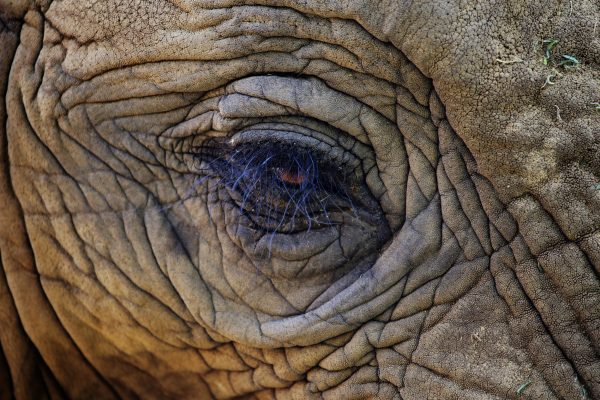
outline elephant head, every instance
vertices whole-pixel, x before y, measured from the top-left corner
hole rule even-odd
[[[0,84],[4,100],[0,107],[0,398],[289,399],[567,399],[600,398],[600,4],[593,0],[532,2],[508,1],[261,0],[35,1],[0,1]]]

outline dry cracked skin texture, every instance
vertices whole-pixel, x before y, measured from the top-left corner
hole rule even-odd
[[[597,1],[404,1],[328,0],[192,1],[4,1],[0,2],[0,84],[4,98],[0,110],[0,398],[287,399],[600,399],[600,191],[594,186],[600,183],[600,7]],[[236,168],[234,151],[261,156],[283,153],[297,160],[299,149],[344,177],[327,192],[341,203],[356,199],[349,211],[332,211],[332,223],[288,231],[265,227],[274,219],[257,211],[256,201],[275,210],[283,195],[258,173],[267,203],[237,184]],[[209,142],[226,155],[209,162],[198,155]],[[581,62],[576,68],[559,64],[564,53]],[[545,39],[559,40],[544,64]],[[296,220],[309,220],[318,212],[311,208]],[[289,215],[279,213],[280,224],[289,224]],[[348,186],[353,196],[338,196]]]

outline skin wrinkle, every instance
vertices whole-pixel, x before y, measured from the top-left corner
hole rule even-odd
[[[184,318],[183,317],[184,310],[180,309],[183,307],[173,307],[171,305],[165,304],[170,309],[180,318]],[[147,293],[150,297],[158,299],[155,295],[143,287],[144,283],[137,281],[136,283],[139,288],[145,293]],[[173,300],[168,302],[177,301],[182,306],[184,305],[180,301],[175,294],[175,288],[170,286],[174,293]],[[192,320],[191,315],[185,315],[186,319],[191,322]],[[91,243],[88,243],[88,247],[92,250]],[[128,277],[126,278],[131,280],[132,278],[124,274]],[[132,252],[136,253],[135,248]],[[165,278],[167,276],[163,275]],[[168,285],[168,280],[167,283]]]
[[[93,390],[97,392],[100,396],[112,397],[115,393],[104,379],[83,355],[80,349],[71,340],[67,339],[67,344],[63,343],[63,354],[69,354],[74,364],[78,366],[80,377],[94,381],[93,375],[98,380],[93,383]],[[27,269],[34,269],[35,266],[27,244],[25,252],[19,256],[20,261],[17,266],[18,270],[24,271],[23,266],[28,266]],[[59,322],[54,322],[47,321],[50,326],[46,332],[52,333],[60,337],[67,338],[64,328]],[[31,396],[30,390],[37,392],[39,388],[26,389],[31,387],[31,382],[24,382],[25,385],[16,389],[16,394]],[[40,308],[42,312],[49,311],[46,315],[48,319],[57,319],[56,314],[49,307],[45,306],[47,300],[43,300]],[[9,207],[19,208],[19,213],[21,215],[22,205],[18,205],[15,198],[13,204],[4,194],[3,200],[8,202]],[[36,374],[38,370],[30,367],[26,367],[22,374]],[[24,222],[19,219],[13,227],[24,231]],[[35,331],[31,324],[26,321],[24,326],[24,330]],[[34,287],[40,285],[39,277],[28,283]],[[16,278],[12,276],[8,278],[9,285],[14,284]],[[38,293],[45,297],[42,288]],[[14,382],[18,383],[22,381],[18,377]],[[2,164],[5,168],[7,157]],[[73,394],[78,393],[77,391],[68,391]],[[4,272],[11,271],[7,267]],[[48,365],[53,365],[51,360]],[[56,377],[60,380],[60,375]]]
[[[295,35],[298,35],[299,32],[289,32],[293,35],[291,36]],[[300,15],[300,19],[301,17],[304,21],[305,19],[304,17]],[[350,23],[350,21],[343,21],[346,23]],[[295,26],[298,28],[302,26],[300,25]],[[371,43],[368,44],[371,45]],[[256,7],[251,7],[254,8]],[[331,33],[330,31],[329,33]],[[327,37],[326,35],[325,37]],[[384,52],[383,54],[385,54]]]
[[[115,295],[114,297],[123,309],[125,309],[127,313],[131,318],[132,320],[136,321],[139,326],[141,326],[144,331],[145,332],[158,341],[162,341],[164,344],[176,347],[183,348],[183,343],[176,343],[178,344],[168,342],[163,340],[154,333],[152,332],[151,327],[145,326],[143,321],[141,321],[133,315],[126,305],[122,301],[124,300],[119,299],[119,296]],[[107,293],[111,292],[107,286],[103,286]],[[145,292],[147,294],[152,298],[152,294]],[[109,261],[108,259],[104,261]]]
[[[477,168],[451,167],[450,165],[460,165],[458,160],[439,158],[449,176],[445,177],[452,190],[444,192],[438,189],[439,181],[432,185],[425,180],[429,174],[436,173],[435,180],[439,171],[434,169],[432,172],[422,166],[429,164],[429,158],[417,160],[416,149],[407,149],[407,161],[400,161],[393,155],[388,157],[389,167],[378,166],[381,173],[391,180],[387,181],[384,179],[373,186],[384,187],[379,197],[382,204],[386,202],[398,205],[400,200],[390,199],[386,185],[391,187],[398,182],[392,182],[401,175],[401,182],[406,182],[410,174],[414,187],[406,187],[400,197],[414,208],[415,217],[398,226],[400,228],[391,244],[380,252],[379,260],[368,272],[358,278],[371,283],[371,286],[357,285],[338,288],[338,296],[333,296],[308,313],[302,314],[304,324],[296,326],[294,320],[288,318],[289,325],[279,324],[281,318],[273,318],[276,313],[260,313],[246,299],[239,299],[239,305],[227,298],[217,298],[221,288],[207,284],[207,290],[189,291],[187,286],[195,280],[204,281],[206,278],[202,273],[212,268],[213,279],[219,279],[216,272],[223,266],[231,267],[237,263],[248,263],[245,253],[235,251],[237,244],[230,239],[240,234],[236,229],[236,234],[222,227],[224,224],[229,227],[226,217],[230,213],[230,209],[223,209],[220,202],[211,207],[219,209],[220,215],[212,215],[213,210],[196,210],[198,207],[191,202],[185,203],[185,207],[175,205],[167,215],[158,209],[165,203],[163,200],[168,198],[171,204],[174,197],[181,197],[180,193],[186,192],[185,186],[194,180],[181,179],[186,174],[181,169],[179,173],[167,172],[170,179],[140,182],[139,190],[142,195],[144,191],[155,194],[156,203],[148,206],[148,197],[142,196],[143,201],[125,188],[125,181],[117,178],[115,182],[97,180],[92,185],[98,197],[104,197],[105,206],[113,209],[126,209],[122,204],[129,204],[150,211],[143,222],[152,225],[148,231],[148,239],[153,250],[157,249],[153,257],[166,258],[166,268],[173,272],[168,275],[173,277],[187,267],[189,271],[198,271],[198,278],[183,278],[177,289],[196,320],[211,321],[210,317],[198,316],[203,311],[194,308],[194,303],[210,308],[213,316],[219,314],[218,324],[212,319],[212,324],[203,324],[207,334],[215,337],[217,342],[225,343],[231,340],[242,342],[250,346],[277,348],[284,345],[300,344],[308,348],[300,349],[298,355],[310,350],[308,345],[316,345],[317,343],[301,342],[307,339],[301,335],[310,335],[310,329],[299,333],[294,337],[294,332],[288,332],[314,324],[307,315],[311,315],[323,322],[333,323],[334,328],[328,328],[324,324],[311,340],[321,341],[348,329],[362,335],[363,323],[378,317],[376,314],[386,313],[403,301],[410,308],[411,305],[402,295],[406,282],[402,278],[413,276],[413,272],[422,271],[424,277],[433,271],[427,270],[426,255],[431,255],[434,248],[436,252],[445,244],[452,243],[452,236],[462,244],[453,248],[460,254],[455,254],[452,259],[440,251],[440,260],[447,262],[450,268],[456,261],[470,258],[477,259],[490,252],[488,245],[477,245],[488,239],[479,234],[486,230],[483,225],[488,223],[486,216],[488,209],[493,209],[498,202],[498,195],[506,203],[510,199],[511,191],[505,189],[502,175],[498,179],[492,172],[495,166],[504,162],[502,151],[491,157],[483,144],[489,138],[496,140],[491,132],[503,132],[502,123],[495,127],[500,129],[485,129],[493,126],[487,124],[503,112],[491,114],[486,119],[486,101],[489,95],[490,102],[496,101],[498,110],[505,110],[506,101],[486,92],[491,77],[482,72],[487,67],[479,59],[473,59],[472,52],[468,52],[466,48],[457,48],[463,42],[432,28],[432,24],[450,27],[450,31],[465,35],[469,42],[483,32],[493,42],[497,22],[495,18],[481,18],[480,11],[488,7],[495,10],[491,14],[504,9],[497,5],[476,7],[465,7],[456,12],[453,3],[447,5],[448,14],[440,18],[436,7],[430,6],[429,14],[435,17],[421,18],[422,24],[414,24],[412,30],[405,21],[416,20],[415,16],[423,15],[426,5],[421,9],[418,4],[402,4],[395,6],[386,5],[389,12],[382,12],[371,4],[367,9],[371,12],[358,12],[360,6],[366,4],[358,1],[352,2],[349,7],[345,1],[339,3],[320,2],[319,7],[331,7],[330,11],[313,9],[309,13],[331,17],[352,15],[359,20],[362,26],[368,26],[370,33],[366,37],[374,43],[373,36],[394,42],[403,52],[410,55],[427,75],[431,75],[436,84],[436,90],[448,106],[448,119],[460,134],[460,139],[450,128],[444,133],[452,140],[461,143],[462,138],[465,141],[463,148],[468,159],[469,151],[477,161]],[[455,376],[454,380],[458,384],[453,385],[434,386],[437,378],[421,372],[410,365],[402,370],[403,388],[377,383],[380,366],[372,354],[356,360],[356,370],[340,381],[334,390],[318,395],[346,397],[353,395],[360,397],[368,392],[381,394],[383,397],[422,398],[431,390],[432,397],[456,398],[472,395],[479,398],[490,398],[492,393],[474,393],[465,390],[464,382],[469,380],[460,375],[451,375],[456,368],[452,366],[453,358],[441,358],[436,364],[436,376]],[[419,351],[422,353],[452,352],[462,356],[468,349],[453,345],[452,334],[470,334],[467,329],[470,325],[458,326],[451,329],[444,326],[448,322],[477,321],[487,329],[497,326],[496,330],[505,342],[510,336],[523,341],[522,333],[509,331],[506,325],[494,325],[494,313],[486,314],[485,307],[480,309],[481,302],[488,302],[496,298],[496,287],[480,280],[471,290],[478,290],[482,297],[472,299],[466,295],[448,309],[446,320],[434,324],[431,331],[422,332],[411,351]],[[528,379],[536,381],[527,389],[527,394],[543,398],[555,390],[549,386],[560,387],[562,385],[569,388],[562,392],[574,399],[580,385],[569,376],[558,378],[550,373],[547,380],[538,371],[543,371],[543,367],[532,367],[528,360],[540,356],[517,345],[508,347],[508,352],[499,355],[491,351],[495,341],[489,340],[478,343],[480,357],[478,360],[467,360],[476,370],[482,380],[486,381],[486,376],[499,376],[493,369],[486,369],[486,359],[508,368],[513,362],[519,366],[512,375],[506,372],[507,386],[494,387],[490,392],[496,390],[516,398],[515,388]],[[11,110],[11,121],[33,120],[30,132],[19,130],[19,135],[9,133],[9,143],[13,149],[31,145],[31,151],[35,152],[36,140],[27,139],[30,136],[39,136],[46,150],[50,150],[56,157],[61,166],[64,164],[69,167],[53,174],[66,174],[64,171],[76,171],[71,179],[78,182],[85,174],[85,167],[91,166],[90,157],[85,156],[85,151],[76,156],[90,165],[85,166],[61,162],[69,153],[69,147],[60,141],[51,141],[66,133],[62,133],[49,121],[53,121],[56,115],[52,112],[51,101],[37,108],[29,104],[34,97],[31,93],[38,93],[38,98],[47,100],[55,97],[56,88],[34,89],[25,99],[27,103],[27,114],[15,109]],[[290,396],[295,392],[297,397],[308,397],[309,386],[303,382],[303,376],[298,384],[291,386],[291,390],[274,389],[280,385],[279,381],[269,378],[268,370],[261,364],[265,362],[262,355],[256,366],[251,368],[257,371],[249,374],[246,379],[239,374],[218,374],[211,375],[214,385],[226,378],[227,386],[219,389],[215,386],[211,394],[219,397],[231,396],[237,393],[255,393],[270,387],[273,388],[269,395]],[[16,161],[15,165],[24,165],[23,168],[13,169],[13,181],[16,182],[16,190],[27,214],[29,211],[38,211],[39,203],[50,200],[59,204],[69,201],[70,190],[68,186],[57,186],[56,194],[46,189],[38,189],[36,196],[28,196],[28,182],[36,182],[37,176],[27,172],[49,170],[55,167],[49,165],[37,169],[35,166],[25,167],[35,161],[42,161],[46,157],[27,157],[24,152],[13,151],[11,159]],[[132,162],[134,158],[143,159],[134,147],[123,147],[125,151],[114,151],[113,143],[105,142],[108,152],[100,155],[103,162],[109,156],[111,163],[104,164],[101,168],[106,168],[107,176],[115,173],[111,166],[121,170],[132,179],[140,179],[143,173],[134,174],[136,163]],[[543,202],[543,208],[547,210],[549,218],[558,222],[566,236],[578,242],[577,230],[594,232],[593,228],[564,228],[565,217],[557,217],[556,202],[545,202],[543,190],[531,189],[537,201]],[[216,46],[229,52],[225,46],[243,47],[246,42],[250,45],[250,51],[266,45],[275,45],[275,41],[264,41],[264,38],[254,37],[245,42],[244,34],[231,35],[232,30],[223,30],[231,39],[217,41]],[[142,381],[126,374],[122,381],[122,393],[128,397],[149,395],[156,388],[154,385],[145,387]],[[203,221],[208,226],[196,225],[204,238],[207,248],[219,248],[220,252],[218,257],[211,253],[202,253],[207,255],[204,260],[200,258],[199,240],[193,238],[199,234],[193,233],[193,229],[183,231],[185,226],[174,221],[187,219],[192,222]],[[483,195],[476,182],[475,185],[459,185],[452,179],[451,171],[472,180],[476,170],[484,180],[486,176],[493,180],[484,182],[490,193]],[[501,216],[498,225],[504,238],[513,238],[517,229],[511,225],[510,214],[505,207],[499,206],[499,215]],[[518,279],[524,285],[514,293],[505,297],[505,303],[511,300],[511,297],[522,293],[532,293],[533,287],[529,271],[522,271]],[[281,54],[275,56],[269,61],[265,58],[262,66],[254,64],[249,69],[255,69],[257,74],[267,74],[279,67],[276,62],[283,59]],[[546,319],[549,325],[543,329],[543,338],[548,336],[547,332],[553,328],[551,325],[557,322],[548,316],[548,311],[543,308],[530,307],[527,312],[536,318],[540,315],[542,320]],[[40,75],[44,80],[51,81],[61,76],[45,70],[44,65],[53,65],[60,61],[44,55],[37,64],[43,72]],[[133,370],[138,369],[139,371],[164,370],[163,363],[153,364],[147,361],[125,362]],[[440,193],[436,201],[424,203],[417,191],[425,191],[434,187],[434,193]],[[48,251],[42,246],[34,246],[33,251],[38,255],[36,262],[40,270],[46,269],[49,262],[38,256]],[[265,30],[272,25],[265,24],[258,19],[257,26],[239,25],[248,32],[258,32],[265,36]],[[238,283],[243,293],[257,293],[251,286],[258,281],[247,274],[251,278]],[[557,359],[563,359],[573,352],[577,344],[571,338],[570,343],[562,343],[559,348],[564,353]],[[594,379],[584,373],[578,379],[594,397]],[[214,16],[223,11],[227,18],[239,12],[254,11],[252,7],[227,9],[214,11]],[[168,387],[174,388],[178,384],[169,379],[159,380],[164,389],[155,390],[154,393],[168,393]],[[79,344],[87,341],[85,327],[76,332],[72,330],[73,339]],[[348,94],[351,97],[357,96],[347,93],[347,85],[330,85],[330,81],[324,82],[331,91]],[[530,221],[518,222],[524,237],[533,243],[540,239],[525,230],[523,224],[531,224]],[[375,129],[368,133],[369,139],[386,139],[387,131]],[[264,9],[266,16],[289,15],[288,11],[276,8]],[[464,27],[472,27],[475,21],[488,21],[486,30],[479,32],[475,26],[472,31]],[[429,82],[426,96],[415,92],[414,99],[419,99],[418,102],[427,104],[422,98],[430,99],[431,85]],[[28,72],[22,72],[17,85],[29,87]],[[479,53],[486,57],[496,56],[486,42]],[[81,131],[81,136],[92,136],[99,133],[89,128],[95,125],[90,121],[90,125]],[[291,3],[291,7],[309,9],[314,6],[311,2]],[[323,79],[317,67],[311,71],[302,66],[302,72]],[[52,302],[63,307],[60,311],[64,315],[78,312],[76,307],[72,309],[64,308],[64,303]],[[39,220],[41,225],[55,222],[56,217],[44,217],[41,213]],[[357,30],[347,30],[346,38],[350,40],[360,38]],[[256,322],[257,333],[239,331],[239,327],[251,327]],[[116,30],[117,33],[124,33],[124,38],[139,39],[145,35],[128,35],[124,30]],[[15,65],[34,65],[22,57],[17,57]],[[368,126],[362,117],[355,120],[357,126],[363,130]],[[572,302],[572,292],[557,293],[556,296],[567,296],[562,300]],[[263,297],[261,306],[274,309],[277,307]],[[273,81],[269,79],[259,86],[263,94]],[[544,182],[527,182],[515,185],[517,191],[522,190],[524,184],[536,185]],[[405,169],[406,175],[396,173],[391,169],[395,162],[397,167]],[[328,74],[328,80],[342,79],[346,72],[343,71],[337,76]],[[290,26],[287,32],[296,36],[300,31],[298,27]],[[341,347],[350,337],[340,338],[333,346]],[[548,248],[542,248],[541,253],[551,258],[555,256]],[[460,68],[453,57],[464,58],[464,67]],[[398,70],[405,72],[407,77],[410,65],[404,60],[405,65]],[[517,257],[535,260],[534,255],[522,253]],[[472,213],[474,205],[481,207],[486,213]],[[359,55],[360,64],[365,65],[362,61],[368,59],[368,52]],[[122,240],[137,240],[122,233],[117,235]],[[369,105],[376,110],[385,103],[374,102]],[[76,126],[61,126],[60,129],[70,131],[77,129]],[[136,5],[136,11],[144,15],[144,5]],[[162,44],[168,48],[168,34],[162,38]],[[256,342],[257,338],[266,338],[271,335],[271,341]],[[405,84],[409,85],[427,79],[408,80]],[[407,18],[398,18],[400,10],[407,12]],[[127,344],[132,350],[141,348],[139,344]],[[106,355],[112,352],[104,347],[97,348]],[[471,76],[481,77],[481,82],[473,83]],[[157,165],[150,174],[157,174],[162,167]],[[181,259],[172,258],[181,252],[187,252]],[[404,142],[404,136],[400,143],[400,148],[407,148],[409,146]],[[219,193],[221,200],[227,200],[231,196]],[[309,27],[309,21],[302,19],[303,28]],[[9,103],[20,96],[14,96],[9,92]],[[375,296],[376,301],[365,303],[365,299]],[[289,24],[290,21],[283,18],[276,23]],[[343,31],[344,22],[336,21],[340,30]],[[297,291],[302,294],[302,281],[299,281]],[[489,149],[498,150],[498,144],[490,144]],[[318,365],[318,356],[308,364]],[[366,104],[366,98],[358,98],[358,103]],[[445,145],[441,143],[437,147],[440,154]],[[294,92],[294,104],[298,104],[297,92]],[[325,107],[319,107],[317,115],[325,111]],[[446,24],[448,21],[460,21],[459,24]],[[203,213],[208,216],[202,219],[195,219]],[[182,394],[185,394],[185,385],[180,384]],[[22,54],[35,52],[24,48]],[[404,265],[398,259],[405,257],[407,261]],[[581,268],[592,268],[592,265],[582,264]],[[429,29],[432,34],[427,36],[422,33]],[[182,378],[186,376],[182,370],[177,373]],[[254,62],[250,58],[241,59],[244,62]],[[388,110],[378,112],[387,117]],[[191,51],[191,48],[183,46],[183,51]],[[238,80],[235,74],[227,79]],[[449,226],[455,227],[454,232],[449,232]],[[394,242],[404,243],[394,248]],[[397,266],[405,271],[393,271]],[[243,320],[244,315],[250,315],[250,319]],[[394,19],[398,20],[392,25],[388,22]],[[147,117],[142,118],[149,122],[154,120]],[[381,144],[384,149],[388,143],[384,141]],[[594,258],[586,255],[586,262]],[[232,317],[228,317],[228,310],[232,310]],[[546,17],[540,17],[540,21],[547,21]],[[231,281],[238,279],[233,273]],[[581,332],[585,332],[587,325],[581,328]],[[215,53],[205,53],[211,58]],[[515,155],[505,158],[515,160]],[[399,208],[404,213],[404,203]],[[199,295],[209,295],[200,300]],[[198,390],[208,390],[200,385]],[[372,85],[365,80],[365,87]],[[432,313],[432,309],[427,309],[426,314]],[[191,383],[188,394],[193,392]],[[47,146],[45,142],[50,140],[52,144]],[[579,362],[576,357],[573,358],[576,365]],[[244,390],[238,390],[243,382]],[[470,374],[469,379],[479,376]],[[468,18],[459,18],[461,13]],[[28,40],[26,35],[23,40],[25,44]],[[533,142],[523,141],[528,146]],[[119,357],[115,357],[112,362],[117,362]],[[207,197],[211,195],[207,186]],[[342,234],[337,235],[341,243]],[[466,373],[467,370],[459,370],[457,372]],[[476,131],[481,133],[479,136],[473,134]],[[501,86],[498,89],[501,92],[505,90]],[[98,180],[103,174],[96,174]],[[426,282],[435,282],[430,279],[425,279]],[[81,148],[94,147],[92,144]],[[524,97],[519,101],[529,101]],[[197,255],[193,260],[189,255]],[[181,148],[173,147],[174,152]],[[196,38],[195,41],[201,42],[202,39]],[[436,261],[432,258],[430,266]],[[170,360],[172,356],[163,355]],[[442,42],[442,51],[438,51]],[[381,152],[376,150],[378,158]],[[282,289],[276,289],[281,295]],[[178,51],[174,46],[171,51]],[[129,122],[132,127],[136,122]],[[135,135],[135,130],[128,133]],[[39,339],[34,341],[39,346]],[[315,377],[317,383],[321,378]],[[533,67],[532,71],[540,72]],[[116,191],[112,192],[111,184]],[[595,311],[590,309],[591,316]],[[474,122],[474,118],[482,121]],[[413,254],[402,253],[412,251]],[[508,95],[507,99],[515,98]],[[417,171],[422,172],[421,178]],[[497,78],[500,81],[507,78]],[[426,131],[418,134],[428,134]],[[518,173],[512,174],[518,178]],[[73,306],[79,302],[73,301]],[[178,22],[177,18],[170,19]],[[168,125],[166,121],[159,121]],[[579,330],[580,328],[575,326],[573,328]],[[151,379],[148,375],[144,379]],[[135,46],[136,49],[144,46]],[[587,324],[589,321],[580,321]],[[373,362],[375,365],[366,365]],[[75,23],[65,24],[71,26]],[[497,314],[501,308],[496,309]],[[398,351],[403,351],[399,346]]]
[[[548,335],[549,340],[552,344],[554,349],[560,354],[560,360],[567,363],[572,376],[573,376],[575,368],[572,362],[556,342],[552,335]],[[552,385],[553,391],[557,391],[562,397],[576,397],[576,391],[568,385]],[[544,375],[548,377],[550,381],[562,381],[562,379],[556,379],[555,372],[549,367],[553,364],[545,364],[540,365],[542,370],[547,369],[551,369],[550,374],[544,371]],[[548,327],[541,318],[537,317],[535,321],[543,326],[543,331],[549,332]],[[531,308],[536,309],[535,305],[531,298],[525,296],[524,302],[530,304]],[[534,358],[534,362],[540,362],[536,355]],[[506,301],[507,304],[511,305],[511,301]],[[516,271],[512,270],[511,272],[516,275]],[[536,354],[535,350],[532,354]],[[518,268],[519,264],[514,269]]]
[[[577,371],[583,376],[594,376],[597,369],[594,365],[593,358],[597,356],[597,350],[590,341],[589,332],[587,336],[584,330],[588,327],[584,326],[583,332],[577,332],[576,326],[577,322],[575,316],[571,315],[573,311],[567,306],[560,307],[562,302],[557,301],[561,311],[558,315],[548,316],[545,322],[555,341],[560,345],[560,349],[571,348],[571,341],[574,336],[578,338],[577,342],[584,342],[583,348],[571,351],[572,363]],[[551,294],[544,296],[539,295],[539,285],[535,284],[528,292],[536,308],[547,308],[546,300],[552,298]],[[559,325],[562,329],[552,328]],[[521,265],[528,265],[524,263]]]
[[[473,233],[477,233],[476,232],[474,228],[474,224],[470,221],[468,216],[466,214],[462,213],[462,214],[465,218],[469,224],[469,228]],[[479,244],[481,248],[484,248],[484,245],[479,238],[477,234],[476,236],[478,239]],[[460,243],[461,239],[458,237],[463,235],[458,235],[456,234],[458,233],[453,231],[454,236],[455,236]],[[461,203],[460,198],[457,194],[456,198],[458,199],[459,204]],[[456,189],[452,191],[452,195],[453,194],[457,193]],[[450,231],[451,230],[453,228],[449,227]],[[464,245],[460,246],[463,247],[467,247]],[[452,183],[449,184],[452,185]]]
[[[475,386],[475,387],[486,391],[493,392],[494,390],[494,385],[492,384],[486,384],[485,385],[484,380],[470,380],[469,382],[470,386]],[[450,377],[455,374],[451,373],[447,374],[441,373],[438,372],[438,375],[444,376],[445,374],[445,377]],[[463,379],[456,379],[456,378],[452,380],[455,381],[466,381]],[[435,369],[435,364],[432,364],[430,368],[431,369]],[[435,289],[436,292],[439,287],[439,285],[438,284]],[[467,290],[467,297],[470,293],[469,290],[468,292]],[[425,367],[424,365],[418,364],[419,365]]]

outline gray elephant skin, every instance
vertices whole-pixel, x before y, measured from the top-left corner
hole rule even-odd
[[[600,3],[596,0],[416,0],[147,0],[0,0],[0,359],[0,399],[600,399]]]

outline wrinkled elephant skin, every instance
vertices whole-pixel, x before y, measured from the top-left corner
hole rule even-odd
[[[600,4],[597,0],[550,1],[224,0],[79,1],[73,0],[0,0],[0,83],[4,100],[0,108],[0,387],[0,399],[212,399],[245,398],[268,399],[599,399],[600,393]]]

